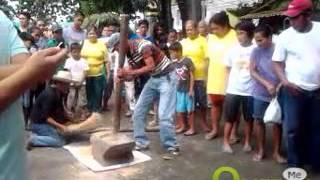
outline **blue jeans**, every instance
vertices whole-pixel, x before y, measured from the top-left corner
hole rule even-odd
[[[177,148],[178,144],[176,138],[174,120],[175,111],[176,107],[176,89],[178,81],[177,77],[174,71],[164,76],[158,77],[152,77],[148,80],[143,89],[136,105],[133,116],[134,136],[137,145],[145,146],[149,146],[149,141],[146,135],[145,130],[145,126],[148,112],[152,104],[157,97],[159,97],[159,102],[158,111],[160,131],[160,137],[162,144],[166,150],[172,150]]]
[[[311,164],[313,167],[318,168],[320,167],[320,160],[319,156],[320,152],[320,121],[319,117],[320,103],[320,90],[312,91],[301,91],[298,95],[294,95],[289,92],[286,88],[283,88],[280,95],[281,97],[281,102],[283,113],[283,127],[287,143],[288,165],[291,167],[300,167],[306,164]]]
[[[32,123],[31,126],[32,136],[31,134],[30,141],[33,146],[46,147],[62,147],[65,143],[65,141],[63,137],[58,133],[57,129],[48,124],[44,123],[45,124],[40,124]]]

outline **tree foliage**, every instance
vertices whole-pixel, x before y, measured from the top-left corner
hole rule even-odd
[[[256,13],[271,10],[284,10],[287,6],[291,0],[261,0],[254,3],[255,4],[245,3],[240,3],[237,9],[228,9],[228,11],[235,15],[239,17],[242,16],[252,13]],[[317,9],[320,4],[320,0],[312,0],[315,8]]]
[[[116,0],[118,1],[112,0],[79,0],[81,9],[86,15],[97,14],[107,12],[124,12],[130,14],[135,13],[135,11],[140,10],[138,11],[143,11],[146,6],[147,2],[147,0]]]
[[[87,28],[93,25],[99,28],[100,30],[104,25],[108,24],[119,25],[119,15],[120,14],[116,13],[108,12],[110,13],[93,14],[89,16],[86,17],[82,25],[83,28]]]
[[[79,5],[78,4],[78,0],[15,0],[19,2],[18,6],[17,7],[18,12],[25,11],[30,12],[32,16],[32,17],[45,19],[50,20],[54,20],[59,16],[72,16],[74,12],[78,9]]]

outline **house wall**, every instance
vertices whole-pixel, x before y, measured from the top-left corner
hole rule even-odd
[[[203,10],[202,15],[203,13],[202,18],[206,20],[208,22],[211,17],[216,13],[229,8],[235,8],[241,3],[248,3],[250,4],[259,0],[203,0],[202,3]],[[178,6],[176,3],[173,3],[172,6],[172,13],[174,20],[174,28],[178,30],[183,29],[181,28],[182,24],[180,13]]]

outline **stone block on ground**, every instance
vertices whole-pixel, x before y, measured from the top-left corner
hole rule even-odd
[[[90,141],[92,146],[92,154],[95,159],[101,164],[105,166],[110,165],[126,163],[133,161],[133,155],[132,151],[135,145],[135,144],[132,138],[130,138],[126,135],[122,134],[102,133],[99,133],[91,135]]]

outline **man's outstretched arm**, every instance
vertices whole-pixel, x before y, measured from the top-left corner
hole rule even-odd
[[[31,87],[38,82],[43,81],[49,78],[54,72],[56,68],[57,64],[59,64],[62,59],[66,54],[66,50],[62,50],[59,48],[50,48],[36,53],[30,57],[22,67],[10,67],[13,68],[17,68],[17,71],[5,78],[0,80],[0,111],[4,110],[7,106],[13,102],[27,89]]]
[[[0,66],[0,81],[13,74],[19,70],[23,65],[21,64],[9,64],[11,65],[6,65]]]

